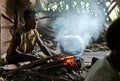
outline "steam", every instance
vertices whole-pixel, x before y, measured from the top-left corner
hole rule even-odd
[[[63,45],[61,46],[65,49],[67,48],[67,51],[70,52],[70,48],[71,49],[75,51],[79,51],[79,50],[75,48],[81,48],[82,46],[82,50],[84,50],[86,46],[94,40],[97,40],[100,34],[103,31],[104,27],[103,29],[103,24],[105,20],[105,16],[104,14],[103,16],[104,12],[100,12],[101,6],[97,4],[92,4],[95,6],[90,8],[92,8],[92,14],[91,12],[87,12],[87,10],[85,13],[84,8],[83,10],[82,8],[83,12],[77,13],[74,12],[74,10],[71,10],[70,14],[69,12],[64,13],[57,18],[56,19],[52,24],[52,27],[54,27],[56,35],[56,36],[55,40],[58,41],[58,46],[60,47],[61,42],[65,42],[61,40],[64,40],[65,36],[69,37],[70,38],[75,36],[80,37],[82,39],[81,46],[80,43],[72,40],[70,43],[71,38],[70,40],[69,38],[69,44],[67,44],[69,46],[66,46],[66,44],[61,44]],[[76,45],[76,47],[74,46],[72,45]]]

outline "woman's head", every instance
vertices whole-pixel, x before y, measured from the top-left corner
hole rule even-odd
[[[109,49],[113,50],[120,49],[120,18],[117,19],[112,23],[111,24],[107,31],[106,36],[107,45]]]
[[[27,26],[30,26],[28,27],[34,29],[36,25],[36,12],[32,10],[28,9],[26,10],[25,11],[23,15],[23,19],[24,17],[25,24],[27,24]]]

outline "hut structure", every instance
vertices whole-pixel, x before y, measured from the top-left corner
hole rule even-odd
[[[21,22],[20,21],[20,17],[18,16],[22,16],[23,13],[26,8],[33,8],[38,2],[41,3],[38,1],[45,1],[43,0],[0,0],[0,30],[1,28],[0,33],[0,37],[1,35],[0,40],[0,45],[1,43],[0,47],[1,45],[0,50],[1,48],[0,53],[1,54],[7,53],[6,52],[6,51],[8,47],[12,37],[12,31],[17,27],[18,27]],[[118,6],[120,7],[120,0],[104,0],[105,3],[109,2],[108,6],[107,4],[106,6],[107,12],[108,10],[107,17],[109,20],[110,21],[112,20],[111,16],[110,16],[113,10]],[[102,0],[96,0],[99,1],[104,1]],[[44,0],[46,1],[48,0]],[[19,2],[19,6],[18,4]],[[30,2],[31,1],[33,2]]]

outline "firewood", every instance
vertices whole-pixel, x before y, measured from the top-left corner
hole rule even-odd
[[[56,57],[56,55],[54,56],[50,56],[46,58],[37,60],[33,62],[26,65],[21,66],[16,69],[9,71],[3,74],[2,76],[5,77],[9,76],[15,73],[24,69],[35,67],[38,65],[42,64],[43,63],[49,59]]]

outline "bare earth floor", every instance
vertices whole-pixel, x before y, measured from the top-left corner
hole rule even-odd
[[[109,55],[110,51],[101,51],[97,52],[84,52],[82,56],[85,62],[85,64],[89,64],[88,65],[90,64],[93,57],[95,57],[101,59],[108,55]]]

